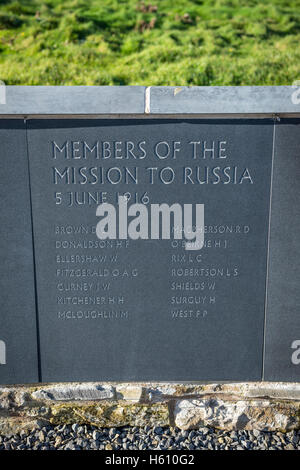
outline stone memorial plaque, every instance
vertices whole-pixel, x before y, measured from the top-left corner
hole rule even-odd
[[[126,381],[261,380],[262,374],[263,340],[271,168],[274,124],[271,119],[200,120],[194,119],[115,119],[99,120],[75,119],[39,120],[28,121],[28,147],[31,183],[42,381],[121,380]],[[117,196],[127,194],[129,209],[132,203],[144,203],[148,225],[139,229],[151,233],[151,206],[155,204],[184,205],[204,205],[204,247],[198,250],[187,250],[185,237],[175,238],[173,230],[169,239],[125,239]],[[97,207],[104,202],[113,206],[116,214],[118,236],[114,239],[99,240],[95,232],[101,219],[96,213]],[[128,215],[129,222],[135,218]]]
[[[38,382],[38,361],[34,274],[32,236],[29,186],[28,163],[26,147],[26,132],[23,120],[9,120],[5,119],[0,121],[0,152],[1,168],[0,201],[1,206],[0,215],[1,236],[0,251],[1,263],[0,286],[1,303],[0,326],[0,384],[9,384]]]
[[[300,268],[299,260],[300,256],[300,185],[300,119],[282,119],[276,125],[273,178],[272,189],[269,270],[267,296],[266,334],[265,365],[264,380],[289,381],[299,381],[300,377]]]

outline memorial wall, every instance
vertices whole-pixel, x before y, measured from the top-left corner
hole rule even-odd
[[[300,227],[300,105],[291,100],[292,87],[197,87],[193,88],[93,87],[7,87],[7,102],[0,107],[1,209],[1,274],[0,383],[5,384],[76,381],[189,381],[298,381],[300,376],[300,267],[299,231]]]

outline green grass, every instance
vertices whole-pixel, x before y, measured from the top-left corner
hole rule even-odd
[[[300,78],[300,0],[163,0],[139,2],[135,0],[22,0],[18,1],[0,0],[0,80],[11,85],[289,85]]]

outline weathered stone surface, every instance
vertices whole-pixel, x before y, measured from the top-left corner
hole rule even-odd
[[[224,399],[216,397],[208,397],[210,398],[187,400],[180,400],[175,403],[174,416],[175,425],[183,429],[192,429],[203,425],[228,430],[242,430],[257,429],[263,431],[290,430],[299,428],[300,422],[300,404],[274,403],[269,400],[251,400],[225,401]]]
[[[183,429],[197,428],[202,425],[228,430],[247,429],[287,431],[291,429],[300,429],[300,384],[292,383],[264,383],[200,384],[150,383],[70,383],[29,387],[23,386],[0,387],[0,433],[4,434],[37,427],[40,420],[54,424],[69,424],[78,423],[109,427],[132,425],[133,426],[160,426],[175,425]]]
[[[268,397],[269,398],[279,399],[300,400],[300,383],[265,382],[252,382],[248,383],[241,383],[219,384],[215,383],[207,384],[197,384],[193,383],[187,384],[143,384],[144,388],[144,397],[151,402],[158,402],[167,400],[173,397],[200,397],[212,394],[224,395],[237,397],[260,398]]]
[[[265,398],[263,397],[278,399],[300,400],[300,383],[267,382],[251,382],[247,383],[213,384],[205,384],[201,386],[191,384],[189,385],[176,385],[177,389],[182,393],[179,394],[183,395],[183,390],[189,387],[190,395],[194,394],[200,396],[204,396],[208,394],[213,394],[228,395],[237,397],[260,398]]]
[[[125,384],[121,384],[123,385],[116,386],[116,388],[117,398],[123,400],[134,402],[139,402],[143,400],[144,387],[137,385]]]
[[[32,401],[32,399],[29,388],[22,388],[4,387],[0,389],[0,410],[12,410],[23,406]]]
[[[252,397],[266,397],[270,398],[279,399],[300,400],[300,383],[273,383],[264,382],[260,383],[239,384],[231,385],[231,389],[235,389],[236,394],[251,398]],[[226,385],[225,388],[226,391]]]
[[[169,425],[169,413],[167,404],[155,404],[151,405],[133,404],[128,404],[125,402],[104,402],[100,404],[89,403],[81,406],[72,403],[56,404],[51,407],[51,413],[50,422],[53,424],[71,424],[75,422],[83,424],[86,423],[96,426],[103,427],[115,427],[128,425],[133,426],[142,426],[146,423],[152,426],[165,426]]]
[[[50,422],[44,419],[39,419],[22,417],[7,417],[6,418],[0,417],[0,434],[8,436],[19,433],[22,431],[30,430],[39,428],[42,426],[46,426]]]
[[[113,399],[115,395],[114,388],[109,385],[102,385],[90,383],[84,384],[65,384],[41,388],[36,391],[32,394],[34,398],[44,400],[62,401],[81,400],[102,400]]]

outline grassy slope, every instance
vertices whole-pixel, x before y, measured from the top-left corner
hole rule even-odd
[[[194,85],[276,85],[290,84],[300,77],[300,0],[216,0],[162,0],[152,1],[152,9],[148,0],[144,4],[135,0],[24,0],[16,1],[0,0],[0,78],[8,84],[45,85]]]

